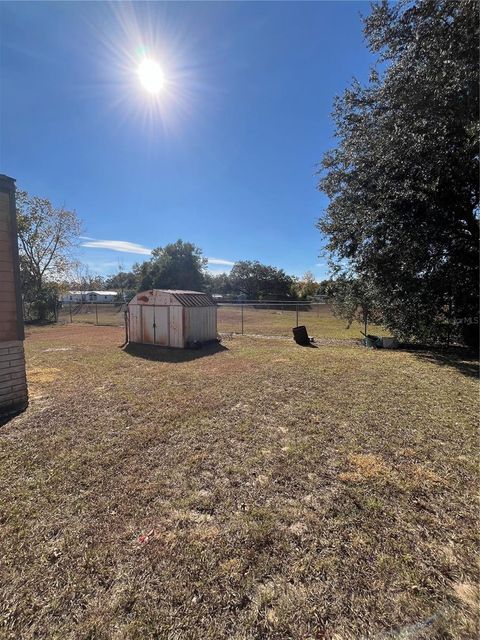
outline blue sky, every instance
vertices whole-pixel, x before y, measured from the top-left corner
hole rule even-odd
[[[332,101],[355,77],[365,80],[373,60],[363,42],[360,14],[369,12],[368,2],[311,2],[247,2],[139,3],[0,3],[1,74],[0,119],[0,172],[16,177],[18,187],[76,210],[84,222],[84,237],[79,255],[93,273],[110,274],[148,257],[148,249],[182,238],[201,246],[212,271],[228,270],[235,260],[251,259],[278,266],[297,276],[310,269],[319,279],[327,274],[326,259],[320,256],[323,240],[314,224],[328,203],[316,189],[315,166],[333,142]],[[165,75],[165,88],[155,97],[143,90],[136,71],[144,55],[157,61]]]

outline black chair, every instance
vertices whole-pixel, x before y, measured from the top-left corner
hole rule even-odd
[[[292,328],[293,336],[296,343],[302,346],[310,346],[311,342],[306,327],[303,325]]]

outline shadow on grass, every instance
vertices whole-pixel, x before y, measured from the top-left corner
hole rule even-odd
[[[122,347],[125,352],[132,356],[152,361],[177,363],[181,363],[190,361],[220,353],[228,350],[228,348],[217,342],[213,342],[198,349],[188,349],[170,348],[153,345],[130,343]]]
[[[6,414],[0,416],[0,427],[2,427],[15,418],[21,414],[26,410],[28,405],[26,404],[25,404],[11,411]]]
[[[467,377],[479,377],[479,361],[478,354],[471,350],[459,347],[460,348],[438,349],[426,350],[404,349],[410,352],[421,360],[435,364],[443,367],[447,367],[455,369]]]
[[[296,345],[303,348],[318,348],[318,346],[317,344],[313,342],[309,342],[308,344],[304,344],[296,342]]]

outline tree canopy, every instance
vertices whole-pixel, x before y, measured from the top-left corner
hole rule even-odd
[[[123,291],[128,290],[135,290],[137,286],[137,282],[134,272],[127,272],[123,270],[119,270],[115,275],[110,276],[106,278],[105,283],[105,288],[108,289]]]
[[[146,290],[154,288],[167,289],[204,290],[204,271],[208,260],[202,256],[202,250],[190,242],[185,242],[179,239],[175,243],[171,243],[153,250],[151,259],[135,267],[134,272],[137,278],[139,290]]]
[[[301,299],[311,298],[317,294],[319,290],[319,283],[315,279],[314,275],[311,271],[307,271],[295,284],[294,288],[297,296]]]
[[[280,299],[289,297],[292,293],[294,282],[293,278],[285,273],[282,269],[278,269],[272,266],[264,265],[257,261],[238,261],[233,266],[229,276],[229,280],[233,291],[243,294],[248,299],[254,300],[259,299]]]
[[[205,278],[205,288],[207,292],[215,294],[227,295],[232,293],[232,287],[230,281],[229,274],[227,273],[211,274],[206,271]]]
[[[336,101],[333,116],[339,145],[323,157],[319,188],[331,199],[326,213],[317,226],[328,236],[328,249],[337,272],[356,279],[356,285],[369,292],[387,327],[401,337],[428,340],[440,340],[478,315],[478,145],[479,89],[478,0],[424,0],[389,3],[385,0],[374,5],[371,14],[364,20],[364,31],[369,48],[379,57],[366,87],[355,81]]]

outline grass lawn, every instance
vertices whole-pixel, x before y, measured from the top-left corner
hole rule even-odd
[[[30,398],[29,410],[0,428],[0,505],[1,536],[0,597],[0,638],[169,639],[252,639],[476,638],[477,610],[478,443],[476,365],[466,354],[367,350],[355,344],[321,344],[316,348],[300,348],[290,340],[234,337],[215,350],[175,351],[122,350],[123,329],[76,325],[29,329],[26,345]]]

